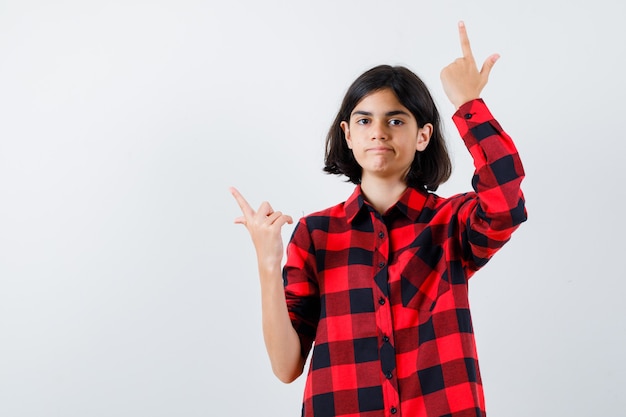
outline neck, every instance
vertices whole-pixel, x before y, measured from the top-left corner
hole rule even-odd
[[[402,180],[393,180],[381,178],[372,177],[368,178],[362,178],[361,183],[361,189],[366,199],[380,214],[384,214],[387,210],[395,204],[406,189],[408,185]]]

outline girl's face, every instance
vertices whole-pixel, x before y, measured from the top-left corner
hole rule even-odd
[[[423,151],[428,144],[434,127],[429,123],[419,128],[416,120],[410,111],[400,103],[393,91],[389,89],[382,89],[374,92],[364,97],[353,110],[348,121],[341,122],[348,146],[352,151],[355,158],[362,169],[362,182],[371,176],[404,181],[415,156],[415,151]]]

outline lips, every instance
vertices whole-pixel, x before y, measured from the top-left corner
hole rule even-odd
[[[384,153],[392,151],[393,149],[388,147],[380,146],[376,146],[378,147],[369,148],[366,150],[367,152],[378,153]]]

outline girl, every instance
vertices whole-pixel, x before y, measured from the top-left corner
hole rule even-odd
[[[314,347],[305,388],[302,415],[320,417],[343,416],[473,417],[485,415],[483,392],[468,302],[468,280],[509,238],[526,216],[520,184],[524,174],[515,146],[479,97],[498,55],[489,56],[479,72],[475,63],[463,22],[458,23],[463,56],[440,72],[445,93],[457,109],[452,118],[475,162],[474,191],[443,199],[432,192],[451,175],[450,162],[441,132],[440,116],[424,83],[404,67],[378,66],[364,73],[350,87],[326,139],[325,172],[347,176],[357,186],[347,201],[299,220],[287,249],[287,260],[281,273],[283,250],[280,229],[293,218],[275,210],[265,201],[255,212],[237,190],[230,189],[244,214],[234,221],[247,227],[256,249],[261,286],[264,339],[275,375],[286,383],[300,376],[313,343]]]

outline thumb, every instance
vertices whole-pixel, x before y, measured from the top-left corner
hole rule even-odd
[[[485,81],[485,83],[488,78],[490,73],[496,62],[500,57],[500,55],[498,54],[493,54],[486,59],[481,69],[480,73],[482,77]]]

